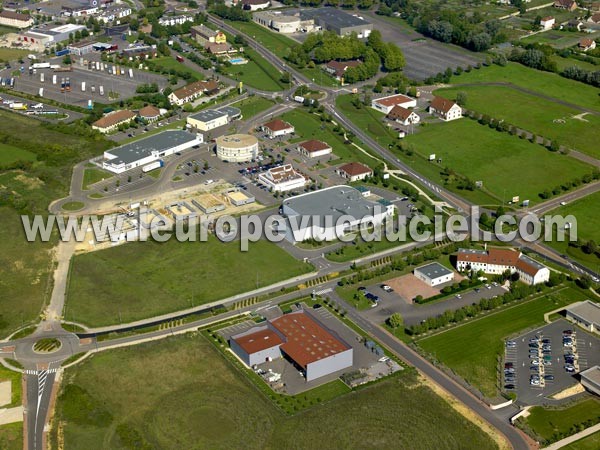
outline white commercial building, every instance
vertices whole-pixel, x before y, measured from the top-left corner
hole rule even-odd
[[[596,365],[580,373],[581,380],[581,384],[589,391],[597,395],[600,395],[600,366]]]
[[[399,106],[406,109],[416,107],[417,103],[416,99],[400,94],[396,94],[398,95],[394,95],[373,99],[371,103],[371,107],[385,114],[388,115],[395,106]]]
[[[566,318],[570,321],[575,323],[585,329],[591,332],[600,333],[600,305],[589,300],[586,300],[569,305],[566,309]]]
[[[173,154],[190,148],[203,142],[203,138],[201,134],[195,134],[179,130],[170,130],[151,136],[108,150],[104,152],[103,168],[115,173],[121,173],[150,163]]]
[[[359,229],[361,225],[370,227],[379,225],[388,217],[392,217],[395,209],[393,204],[384,205],[365,199],[360,191],[347,185],[340,185],[327,188],[293,197],[285,200],[280,208],[281,213],[286,219],[285,229],[279,228],[278,232],[285,232],[285,238],[292,242],[300,242],[310,239],[329,241],[334,240],[348,233]]]
[[[187,117],[187,123],[192,127],[202,131],[207,131],[228,124],[228,113],[211,109],[207,109]]]
[[[246,162],[255,159],[258,155],[258,139],[254,136],[246,134],[232,134],[234,135],[221,136],[216,139],[216,153],[219,158],[224,161],[235,162]]]
[[[272,168],[265,172],[260,174],[258,178],[259,182],[266,186],[271,190],[275,192],[283,192],[297,189],[301,189],[306,185],[307,181],[305,177],[294,169],[291,164],[286,164],[284,165]]]
[[[457,257],[457,269],[460,271],[471,270],[476,272],[481,270],[483,273],[499,275],[508,270],[512,273],[518,273],[521,281],[527,284],[537,284],[545,282],[549,280],[550,274],[549,269],[542,264],[513,249],[497,248],[492,248],[488,250],[464,249],[459,249]]]
[[[445,267],[439,263],[434,262],[414,269],[414,276],[428,285],[432,287],[454,280],[454,272]]]

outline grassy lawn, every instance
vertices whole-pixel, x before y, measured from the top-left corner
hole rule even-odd
[[[225,69],[229,76],[250,86],[260,90],[269,91],[281,91],[285,86],[280,82],[281,74],[276,68],[269,63],[253,49],[247,48],[244,53],[249,59],[248,63],[241,65],[233,65]]]
[[[253,289],[264,286],[311,271],[311,266],[296,260],[276,245],[263,240],[250,244],[249,252],[240,252],[239,242],[225,244],[212,237],[206,242],[179,242],[174,238],[165,243],[147,242],[129,243],[112,248],[77,256],[73,259],[65,315],[70,320],[94,326],[128,322],[171,312],[210,302]]]
[[[590,419],[595,425],[600,419],[600,400],[597,398],[589,398],[566,408],[558,409],[546,409],[539,406],[533,407],[530,411],[531,414],[525,419],[525,423],[541,438],[546,441],[555,441],[574,433],[573,427]]]
[[[192,78],[186,82],[190,82],[204,79],[204,75],[201,73],[193,69],[188,67],[182,63],[178,62],[174,57],[168,56],[157,58],[151,60],[151,63],[152,67],[160,68],[168,70],[174,70],[181,73],[187,73],[191,74]]]
[[[510,62],[504,67],[493,65],[468,72],[464,72],[460,75],[452,77],[451,84],[498,82],[512,83],[517,86],[534,91],[542,95],[548,96],[584,107],[600,111],[600,98],[597,94],[597,88],[583,83],[561,77],[557,74],[535,70],[514,62]]]
[[[355,161],[362,162],[373,168],[377,161],[361,152],[352,145],[344,144],[344,138],[338,134],[333,132],[332,125],[321,122],[319,116],[309,113],[306,109],[298,108],[282,114],[281,118],[294,125],[296,134],[299,138],[294,140],[301,141],[315,139],[321,140],[328,143],[332,147],[333,153],[339,158],[332,161],[332,164],[340,164],[346,162]],[[366,150],[365,145],[357,144]]]
[[[540,43],[549,45],[557,49],[561,49],[573,46],[577,44],[581,38],[590,38],[594,39],[598,35],[581,32],[573,32],[565,30],[552,30],[546,32],[535,34],[536,35],[526,37],[521,40],[525,43]],[[552,15],[557,9],[552,7],[547,9]],[[544,10],[533,11],[536,16],[543,13]],[[557,23],[561,20],[560,17],[556,17]],[[547,17],[543,15],[540,17]]]
[[[102,169],[94,168],[88,168],[84,170],[84,174],[82,184],[82,190],[88,190],[90,185],[111,177],[114,175]]]
[[[276,55],[281,58],[287,57],[289,50],[292,46],[298,45],[298,42],[282,34],[272,32],[265,28],[253,22],[226,21],[228,24],[246,34],[267,48]]]
[[[24,57],[31,52],[28,50],[8,48],[2,47],[4,48],[0,48],[0,61],[8,61],[17,60]],[[12,32],[16,32],[17,30],[12,29]]]
[[[600,242],[600,192],[596,192],[552,211],[548,214],[556,214],[564,216],[571,214],[577,218],[577,235],[581,241],[595,240],[596,242]],[[568,245],[568,242],[549,242],[548,245],[582,263],[588,265],[592,270],[597,270],[600,264],[600,258],[594,255],[585,254],[582,250]]]
[[[0,381],[11,381],[12,394],[11,401],[8,405],[3,405],[3,408],[7,408],[19,406],[22,401],[21,397],[22,393],[22,377],[21,373],[13,371],[8,369],[3,366],[0,366]],[[0,444],[0,448],[4,448],[1,446]],[[1,444],[1,437],[0,442]]]
[[[274,102],[263,97],[255,96],[251,96],[231,105],[240,109],[244,120],[246,120],[268,109],[274,105]]]
[[[596,432],[596,433],[584,438],[577,441],[564,447],[563,446],[563,450],[597,450],[600,446],[600,432]]]
[[[21,450],[23,447],[23,422],[17,422],[15,423],[0,425],[0,448],[7,450]]]
[[[413,145],[416,154],[420,155],[423,160],[432,153],[443,160],[442,165],[437,167],[437,171],[446,166],[474,181],[482,180],[484,189],[497,198],[507,200],[518,194],[522,200],[528,199],[533,203],[540,201],[538,194],[563,182],[570,181],[592,171],[591,167],[568,156],[550,152],[541,146],[505,133],[498,132],[467,118],[447,123],[440,123],[421,128],[419,132],[406,138],[407,142]],[[469,192],[463,191],[466,197]],[[426,163],[435,168],[434,164]]]
[[[357,245],[346,245],[341,248],[339,252],[333,251],[326,254],[326,258],[331,261],[340,262],[351,261],[366,256],[383,251],[396,246],[403,245],[410,241],[410,237],[408,235],[406,241],[388,241],[384,236],[380,241],[366,242],[361,240],[360,235],[357,238]]]
[[[68,202],[64,204],[63,203],[62,209],[65,211],[76,211],[81,209],[85,206],[84,203],[76,201],[72,201],[74,202]]]
[[[559,70],[563,70],[568,67],[577,66],[584,70],[589,71],[595,71],[600,70],[600,66],[573,58],[564,58],[558,55],[553,55],[551,59],[556,63]]]
[[[18,161],[36,161],[36,155],[32,152],[9,145],[4,144],[0,144],[0,165],[12,163]]]
[[[586,298],[585,294],[573,288],[567,288],[535,299],[506,308],[429,337],[424,338],[418,341],[418,345],[482,392],[485,396],[494,397],[497,393],[496,383],[497,363],[497,357],[503,353],[503,339],[508,336],[532,327],[543,324],[543,314],[564,305]]]
[[[499,86],[482,86],[459,87],[450,89],[439,89],[435,93],[446,98],[455,99],[458,92],[465,92],[467,96],[466,108],[473,110],[507,122],[551,140],[558,140],[561,144],[581,151],[600,159],[600,149],[597,143],[597,131],[600,127],[600,116],[588,114],[581,119],[572,118],[581,111],[555,103],[533,95],[525,94],[509,87]],[[563,123],[553,121],[559,118]]]
[[[247,379],[221,356],[204,337],[187,335],[99,354],[66,371],[57,402],[55,419],[49,438],[54,445],[64,437],[65,448],[96,448],[101,441],[106,448],[243,448],[247,449],[288,448],[292,442],[295,448],[317,448],[327,441],[327,448],[429,448],[460,449],[468,441],[473,448],[494,448],[494,443],[482,432],[451,409],[448,404],[423,385],[417,383],[410,372],[322,404],[316,405],[294,416],[286,416]],[[154,379],[165,381],[159,386],[139,381],[147,377],[151,367]],[[398,423],[410,425],[411,432],[407,433]],[[431,433],[431,423],[435,423],[436,433]]]

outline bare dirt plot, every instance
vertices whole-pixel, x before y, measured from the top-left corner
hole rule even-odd
[[[404,54],[406,62],[404,74],[411,79],[422,80],[444,71],[449,67],[453,69],[460,66],[464,68],[470,65],[474,65],[483,59],[479,54],[465,50],[427,38],[415,31],[391,19],[387,19],[373,14],[365,14],[376,29],[380,30],[384,41],[394,43],[400,47]]]
[[[422,281],[418,279],[412,274],[407,274],[405,275],[388,280],[384,283],[392,287],[397,294],[405,301],[410,304],[412,304],[412,299],[419,295],[423,296],[425,298],[431,297],[440,293],[439,289],[428,286]]]
[[[0,382],[0,406],[3,406],[11,403],[12,399],[12,382],[10,381],[2,381],[4,382]]]

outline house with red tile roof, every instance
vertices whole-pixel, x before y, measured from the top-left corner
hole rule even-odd
[[[547,16],[549,17],[545,17],[540,20],[540,25],[542,30],[550,30],[555,24],[555,18],[551,16]]]
[[[351,182],[362,180],[368,177],[372,176],[373,172],[369,167],[361,163],[355,162],[350,162],[352,163],[345,164],[339,167],[336,171],[340,176],[347,179]]]
[[[400,94],[396,94],[398,95],[394,95],[373,99],[371,103],[371,107],[387,115],[392,110],[394,106],[400,106],[407,109],[416,107],[417,103],[416,99]]]
[[[403,125],[407,126],[411,124],[416,124],[420,122],[420,116],[412,110],[407,109],[397,105],[392,108],[392,109],[388,115],[387,114],[387,118]]]
[[[308,158],[312,158],[317,157],[324,156],[332,153],[332,148],[327,143],[317,140],[313,139],[311,140],[305,141],[298,144],[297,148],[300,153],[304,156]]]
[[[519,273],[519,280],[527,284],[538,284],[548,281],[550,274],[549,269],[544,265],[513,249],[501,248],[490,248],[489,250],[465,249],[459,249],[457,256],[457,270],[462,271],[481,271],[487,274],[499,275],[507,271]]]
[[[575,10],[578,6],[575,0],[555,0],[554,4],[552,5],[556,8],[571,11]]]
[[[147,105],[139,110],[138,113],[139,117],[143,119],[148,122],[153,122],[159,119],[161,115],[160,109],[152,105]]]
[[[595,40],[588,38],[583,38],[578,42],[578,47],[585,52],[585,51],[592,50],[596,48],[596,44]]]
[[[428,109],[430,114],[434,115],[446,121],[456,120],[462,117],[462,109],[459,105],[452,101],[441,97],[434,97],[430,104]]]
[[[295,132],[294,126],[278,118],[266,123],[262,125],[262,131],[266,133],[270,138],[291,134]]]
[[[129,124],[137,115],[133,111],[125,110],[117,110],[119,111],[114,111],[107,114],[92,124],[92,128],[99,131],[104,134],[117,130],[120,125],[125,124]]]
[[[340,82],[345,73],[349,68],[353,68],[357,67],[363,63],[357,60],[345,61],[337,61],[333,60],[328,62],[325,66],[325,71],[334,77]]]

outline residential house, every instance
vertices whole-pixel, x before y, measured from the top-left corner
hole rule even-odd
[[[342,80],[347,69],[357,67],[363,63],[357,60],[347,61],[337,61],[333,60],[328,62],[325,66],[325,71],[329,73],[339,81],[343,81]]]
[[[580,31],[582,31],[583,26],[583,22],[577,19],[572,19],[567,22],[567,28],[570,29]]]
[[[212,95],[219,91],[218,84],[214,81],[210,80],[208,81],[199,81],[191,83],[172,92],[168,97],[170,102],[178,106],[182,106],[183,104],[191,102],[203,95]]]
[[[217,30],[213,30],[202,24],[201,25],[197,25],[190,28],[190,33],[191,37],[201,44],[205,45],[207,43],[214,43],[221,44],[226,42],[226,35],[222,32]]]
[[[373,172],[369,167],[361,163],[356,162],[353,162],[340,166],[336,171],[340,176],[347,179],[352,182],[363,180],[368,177],[372,176]]]
[[[299,143],[297,148],[300,153],[306,157],[311,158],[323,156],[327,155],[332,153],[332,148],[326,143],[322,141],[312,139],[304,142]]]
[[[446,121],[449,121],[461,118],[462,116],[462,109],[459,105],[452,101],[441,97],[434,97],[430,104],[429,108],[429,112],[434,115],[437,116]]]
[[[33,18],[29,15],[7,10],[2,10],[0,13],[0,25],[21,29],[29,27],[33,25]]]
[[[398,94],[394,95],[373,99],[371,103],[371,107],[387,115],[392,110],[394,106],[400,106],[404,108],[415,108],[417,103],[416,99],[404,95]]]
[[[141,118],[147,122],[153,122],[157,121],[160,117],[161,113],[160,109],[152,105],[147,105],[139,110],[138,114],[140,118]]]
[[[574,11],[578,6],[575,0],[555,0],[554,4],[553,5],[555,8],[562,9],[570,11]]]
[[[596,44],[595,40],[588,38],[582,38],[579,42],[578,47],[585,52],[585,51],[592,50],[596,48]]]
[[[387,116],[388,119],[395,121],[403,125],[407,126],[412,124],[416,124],[420,122],[420,116],[412,110],[407,109],[400,106],[396,105],[391,110]]]
[[[208,52],[214,55],[220,55],[232,53],[237,53],[238,50],[230,45],[229,43],[206,43],[205,46]]]
[[[119,126],[125,124],[129,124],[137,115],[133,111],[127,110],[117,110],[119,111],[114,111],[107,114],[92,124],[92,128],[104,134],[117,130]]]
[[[597,14],[593,14],[587,21],[595,24],[599,24],[600,22],[600,13],[595,13]]]
[[[555,18],[551,16],[547,16],[549,17],[545,17],[540,20],[540,25],[542,29],[543,30],[548,30],[552,29],[555,24]]]
[[[266,133],[270,138],[291,134],[295,132],[294,126],[280,119],[275,119],[262,125],[262,131]]]

